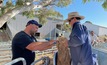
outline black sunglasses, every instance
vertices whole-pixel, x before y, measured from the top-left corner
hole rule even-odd
[[[75,17],[77,20],[80,20],[82,18],[78,17]],[[72,22],[70,21],[74,19],[74,18],[74,17],[72,18],[67,21]]]

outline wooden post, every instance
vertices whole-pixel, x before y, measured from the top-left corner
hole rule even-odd
[[[57,43],[57,45],[56,45],[58,49],[58,54],[57,61],[57,65],[70,65],[71,63],[70,62],[71,58],[70,60],[70,55],[69,50],[67,44],[68,44],[68,40],[64,37],[59,37]]]

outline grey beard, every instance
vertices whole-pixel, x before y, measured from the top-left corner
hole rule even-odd
[[[35,33],[31,33],[31,36],[35,36]]]

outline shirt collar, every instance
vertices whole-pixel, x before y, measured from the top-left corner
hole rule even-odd
[[[73,25],[72,29],[77,25],[75,24],[79,24],[81,22],[75,22]]]

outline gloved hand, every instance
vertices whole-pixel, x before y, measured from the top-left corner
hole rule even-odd
[[[45,38],[45,40],[50,41],[52,39],[48,38]],[[52,43],[55,44],[56,44],[56,42]]]
[[[45,38],[45,40],[50,41],[52,39],[48,38]]]

